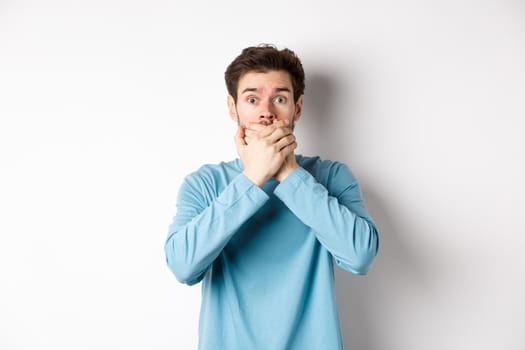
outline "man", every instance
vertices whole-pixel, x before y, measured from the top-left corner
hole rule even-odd
[[[345,164],[293,154],[297,145],[293,130],[302,113],[304,87],[304,71],[299,59],[290,49],[279,50],[271,45],[245,48],[227,69],[225,75],[228,92],[228,107],[231,118],[239,124],[234,143],[240,158],[215,165],[206,165],[185,178],[179,193],[176,215],[170,227],[165,247],[167,263],[179,281],[191,285],[202,281],[202,301],[199,326],[199,349],[328,350],[343,348],[334,289],[333,263],[354,274],[366,274],[378,251],[378,232],[364,205],[356,180]]]

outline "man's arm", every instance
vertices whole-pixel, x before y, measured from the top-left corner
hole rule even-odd
[[[189,284],[194,284],[200,281],[209,267],[219,255],[236,231],[268,200],[268,196],[260,187],[281,168],[282,163],[292,153],[296,146],[295,139],[290,129],[285,127],[285,123],[279,123],[265,129],[262,133],[258,134],[249,145],[245,142],[244,128],[240,126],[235,137],[236,148],[244,167],[243,173],[239,175],[209,205],[205,198],[210,195],[202,177],[195,175],[186,178],[180,190],[177,205],[177,213],[169,230],[169,234],[165,246],[167,263],[179,281]],[[213,183],[213,175],[207,174],[210,178],[208,182]]]
[[[194,174],[187,177],[180,189],[177,204],[177,212],[172,224],[170,225],[168,237],[165,244],[165,252],[168,265],[179,281],[191,285],[199,282],[213,262],[221,252],[239,227],[253,215],[268,199],[268,195],[242,174],[238,175],[211,204],[207,205],[205,184],[202,178]]]
[[[287,176],[277,187],[274,193],[303,223],[312,228],[319,241],[332,255],[339,266],[348,271],[358,274],[366,274],[378,252],[378,233],[375,225],[369,215],[363,201],[357,181],[345,164],[335,162],[330,164],[328,183],[330,192],[303,168],[299,167]]]

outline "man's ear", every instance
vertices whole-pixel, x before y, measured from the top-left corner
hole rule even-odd
[[[301,95],[295,104],[295,110],[294,121],[298,121],[300,118],[302,114],[303,100],[303,96],[305,95]]]
[[[235,103],[234,98],[230,95],[228,95],[227,98],[227,102],[229,113],[231,119],[237,122],[238,120],[238,118]]]

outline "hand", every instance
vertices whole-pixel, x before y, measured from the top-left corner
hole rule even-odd
[[[288,127],[286,122],[279,121],[268,126],[252,124],[248,127],[239,126],[235,139],[236,147],[239,155],[244,166],[243,174],[260,187],[270,178],[277,173],[285,161],[297,146],[292,130]]]
[[[280,168],[274,176],[277,180],[277,181],[281,182],[292,172],[299,167],[295,157],[295,155],[292,151],[285,159],[282,164]],[[250,123],[245,130],[245,137],[244,139],[247,144],[251,142],[250,141],[255,135],[267,126],[256,123]]]
[[[296,160],[295,155],[292,151],[286,158],[281,166],[281,167],[275,175],[276,180],[280,182],[284,181],[288,176],[292,172],[299,167],[299,165]]]

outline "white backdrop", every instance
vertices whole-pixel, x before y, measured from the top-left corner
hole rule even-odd
[[[223,71],[244,46],[267,42],[294,49],[301,57],[308,76],[304,115],[297,128],[300,153],[345,161],[359,178],[368,207],[381,230],[381,253],[367,278],[337,271],[337,293],[347,349],[377,350],[464,349],[524,349],[525,295],[524,219],[525,15],[523,1],[457,1],[240,1],[96,0],[86,1],[47,0],[1,0],[0,13],[0,349],[195,349],[201,286],[188,287],[178,283],[165,266],[163,247],[182,177],[202,164],[235,158],[233,139],[235,125],[227,116]]]

